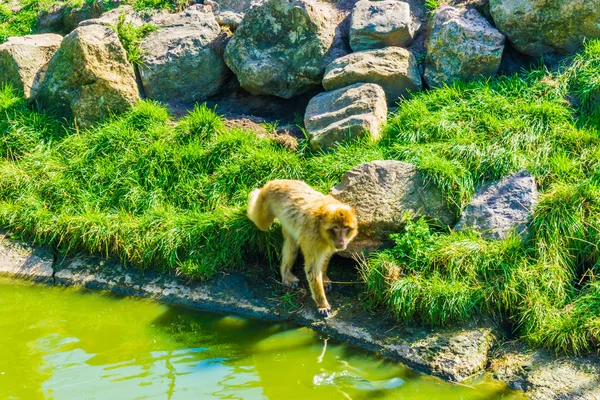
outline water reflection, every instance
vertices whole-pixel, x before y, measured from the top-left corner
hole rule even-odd
[[[104,295],[71,289],[41,287],[0,280],[0,398],[19,399],[53,398],[58,399],[202,399],[206,398],[279,399],[394,399],[399,398],[422,399],[458,399],[521,398],[519,394],[508,390],[503,384],[483,379],[470,383],[473,388],[448,384],[433,378],[417,374],[401,365],[389,362],[318,336],[313,331],[288,324],[263,323],[236,317],[225,317],[165,306],[150,301]]]

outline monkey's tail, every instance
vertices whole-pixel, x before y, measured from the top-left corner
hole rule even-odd
[[[249,196],[249,201],[247,213],[248,218],[255,223],[258,228],[263,231],[267,231],[270,227],[274,221],[274,217],[264,200],[264,198],[260,189],[254,189]]]

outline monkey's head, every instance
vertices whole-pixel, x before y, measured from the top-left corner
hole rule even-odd
[[[331,242],[337,251],[341,251],[345,250],[349,243],[358,233],[358,224],[355,211],[352,207],[342,203],[333,203],[326,206],[321,217],[321,236]]]

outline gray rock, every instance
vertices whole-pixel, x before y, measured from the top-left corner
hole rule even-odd
[[[322,93],[311,99],[307,107],[304,119],[305,127],[310,139],[311,147],[315,150],[329,150],[335,147],[338,143],[367,135],[377,140],[380,132],[387,119],[387,104],[385,94],[382,88],[376,84],[364,83],[359,83],[329,92]]]
[[[498,29],[505,34],[513,46],[521,52],[533,56],[538,56],[548,53],[573,53],[580,48],[585,38],[600,38],[600,0],[490,0],[490,12]]]
[[[115,32],[109,28],[98,25],[91,25],[77,28],[63,39],[61,46],[49,63],[47,72],[44,79],[41,83],[36,98],[43,107],[55,109],[62,117],[75,118],[80,127],[88,127],[112,113],[119,113],[128,109],[139,99],[139,95],[133,69]]]
[[[235,74],[243,88],[254,95],[265,94],[286,98],[290,98],[313,89],[319,88],[325,68],[332,60],[346,54],[347,50],[342,38],[340,26],[345,14],[329,3],[309,0],[270,0],[264,4],[249,11],[229,42],[225,51],[225,61]]]
[[[213,11],[230,11],[238,13],[243,15],[253,9],[264,4],[267,0],[205,0],[204,4],[210,5],[213,9]]]
[[[455,212],[445,200],[442,191],[429,180],[425,175],[410,164],[391,160],[374,161],[360,165],[350,170],[343,176],[342,181],[331,190],[331,194],[338,199],[353,206],[356,210],[359,223],[359,234],[349,245],[347,252],[354,253],[372,250],[389,242],[389,234],[400,232],[406,223],[406,214],[412,219],[424,217],[439,224],[448,225],[453,225],[455,221]]]
[[[214,14],[219,25],[228,27],[230,30],[235,31],[243,19],[246,13],[252,9],[261,5],[267,0],[220,0],[216,1],[212,0],[204,0],[203,4],[211,7]]]
[[[379,1],[361,0],[356,3],[352,12],[352,16],[349,35],[350,39],[350,47],[355,51],[380,48],[391,46],[405,47],[411,44],[416,31],[420,28],[420,24],[417,20],[413,20],[409,3],[396,0],[385,0]]]
[[[388,47],[381,49],[356,52],[337,59],[327,66],[323,80],[323,87],[327,90],[331,90],[361,82],[378,84],[384,89],[389,104],[394,104],[397,99],[422,89],[422,84],[417,62],[413,54],[408,50],[398,47]]]
[[[481,232],[483,238],[502,240],[514,229],[518,234],[525,235],[527,230],[527,225],[538,199],[538,192],[534,179],[527,170],[506,177],[500,181],[481,188],[463,212],[454,230],[475,229]]]
[[[53,283],[53,263],[54,261],[52,253],[48,250],[43,248],[35,247],[9,239],[4,232],[0,232],[0,275],[12,277],[27,280],[49,283]]]
[[[116,26],[119,18],[123,13],[125,24],[130,24],[134,27],[139,27],[150,22],[152,16],[156,14],[156,12],[144,12],[144,13],[135,11],[133,7],[129,5],[124,5],[106,12],[97,18],[87,19],[80,22],[77,26],[97,25],[101,25],[109,27]]]
[[[490,372],[494,378],[504,381],[512,388],[524,391],[528,399],[537,400],[559,399],[594,400],[600,398],[600,360],[599,356],[579,357],[556,356],[544,350],[532,350],[519,343],[506,344],[496,351],[495,357],[491,360],[489,367]]]
[[[64,34],[70,33],[74,29],[83,21],[100,17],[106,11],[117,7],[121,4],[121,0],[94,0],[84,2],[79,6],[74,6],[69,2],[58,2],[48,10],[40,13],[36,22],[35,32],[56,32]]]
[[[59,35],[55,34],[42,34],[38,35],[29,35],[21,37],[11,37],[4,43],[0,45],[0,83],[8,83],[18,90],[23,92],[26,98],[29,99],[33,97],[39,83],[43,78],[47,69],[48,63],[54,54],[59,48],[63,38]]]
[[[222,55],[226,38],[208,7],[197,5],[189,8],[180,13],[161,15],[153,19],[153,23],[159,28],[144,38],[140,46],[142,53],[142,64],[139,69],[142,84],[145,94],[149,98],[169,103],[191,103],[202,100],[219,92],[230,75],[230,71],[225,64]]]
[[[419,341],[412,342],[407,346],[399,346],[395,344],[390,344],[387,350],[397,352],[426,370],[431,374],[453,381],[459,382],[485,370],[488,359],[488,353],[496,339],[490,328],[454,329],[433,331]]]
[[[498,70],[504,48],[505,37],[474,9],[456,8],[448,6],[442,6],[431,20],[428,27],[427,54],[425,61],[424,79],[430,87],[439,87],[460,80],[468,80],[479,76],[488,77],[493,76]]]

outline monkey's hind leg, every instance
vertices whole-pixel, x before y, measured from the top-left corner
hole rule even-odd
[[[282,253],[282,261],[280,271],[283,285],[292,289],[298,288],[299,280],[291,271],[297,257],[299,246],[295,239],[282,227],[282,232],[284,237],[284,241]]]
[[[270,227],[274,221],[275,216],[273,215],[268,206],[265,202],[261,189],[255,189],[249,196],[249,201],[247,213],[248,218],[262,231],[267,231]]]

